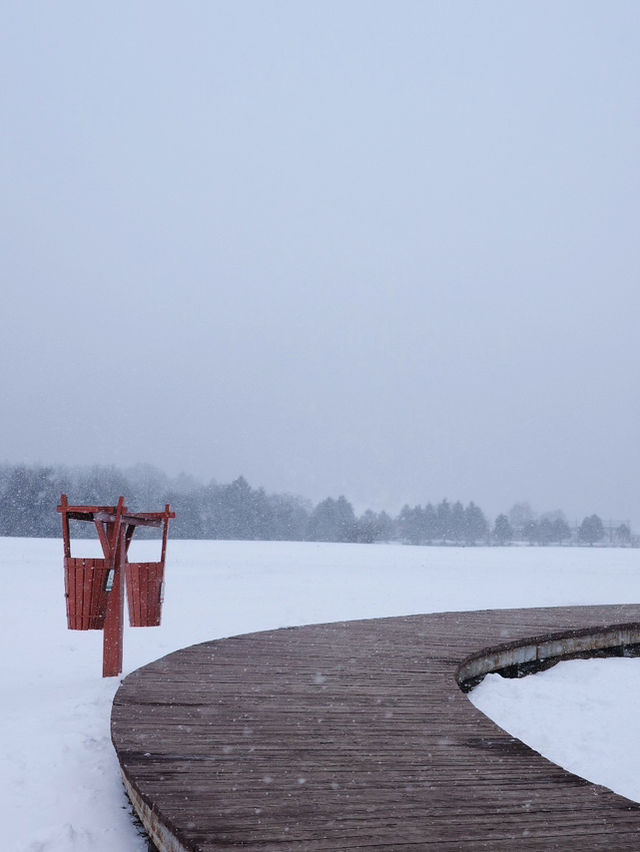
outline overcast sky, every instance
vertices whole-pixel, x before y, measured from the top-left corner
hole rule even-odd
[[[11,2],[4,8],[0,35],[2,330],[2,461],[71,464],[150,464],[226,483],[242,473],[252,485],[319,498],[343,493],[357,505],[398,511],[404,502],[475,500],[492,515],[526,499],[539,511],[563,507],[571,521],[591,512],[640,524],[639,340],[640,3],[630,2],[267,2]]]

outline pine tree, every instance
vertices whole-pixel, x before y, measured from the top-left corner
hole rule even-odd
[[[601,541],[604,536],[604,527],[600,518],[595,514],[584,518],[578,530],[578,536],[580,540],[592,546],[596,542]]]
[[[494,538],[502,545],[512,541],[513,537],[513,529],[506,515],[501,513],[496,519],[493,532]]]

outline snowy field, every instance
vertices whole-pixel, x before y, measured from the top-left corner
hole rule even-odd
[[[164,619],[161,628],[125,630],[125,674],[171,651],[199,641],[263,629],[318,622],[452,610],[639,602],[638,550],[538,548],[444,548],[296,543],[169,541]],[[131,820],[109,736],[110,705],[120,679],[101,679],[102,632],[74,632],[66,630],[61,540],[0,538],[2,662],[2,725],[0,729],[3,847],[13,852],[61,850],[143,852],[147,849]],[[472,693],[473,702],[509,731],[570,770],[640,801],[640,728],[637,711],[640,694],[640,659],[564,662],[550,671],[517,681],[491,676]],[[133,542],[131,559],[158,559],[158,542]],[[74,548],[74,555],[98,555],[95,542],[84,542]]]

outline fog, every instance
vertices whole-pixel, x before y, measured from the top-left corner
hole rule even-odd
[[[640,524],[637,369],[639,288],[640,7],[637,3],[381,2],[12,3],[0,35],[1,250],[4,288],[1,355],[2,425],[0,461],[124,465],[147,461],[167,471],[227,482],[242,473],[253,485],[318,498],[343,493],[358,506],[397,511],[404,502],[471,499],[493,514],[526,499],[539,511],[562,508],[571,520],[592,512]]]

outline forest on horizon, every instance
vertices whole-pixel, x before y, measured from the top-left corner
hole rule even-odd
[[[61,528],[56,508],[63,492],[73,505],[113,505],[122,494],[131,511],[158,511],[169,502],[177,515],[170,527],[174,538],[197,539],[278,540],[375,543],[398,542],[409,544],[506,545],[511,544],[640,546],[640,537],[633,534],[628,522],[604,522],[596,513],[585,517],[579,525],[570,526],[561,510],[537,514],[524,501],[499,514],[492,523],[477,504],[443,499],[436,503],[403,507],[397,516],[368,509],[358,516],[345,496],[328,497],[315,504],[301,496],[284,493],[268,493],[262,488],[253,488],[242,475],[227,485],[212,481],[206,486],[187,474],[171,478],[152,465],[142,464],[123,470],[113,466],[70,467],[0,464],[0,536],[59,537]]]

